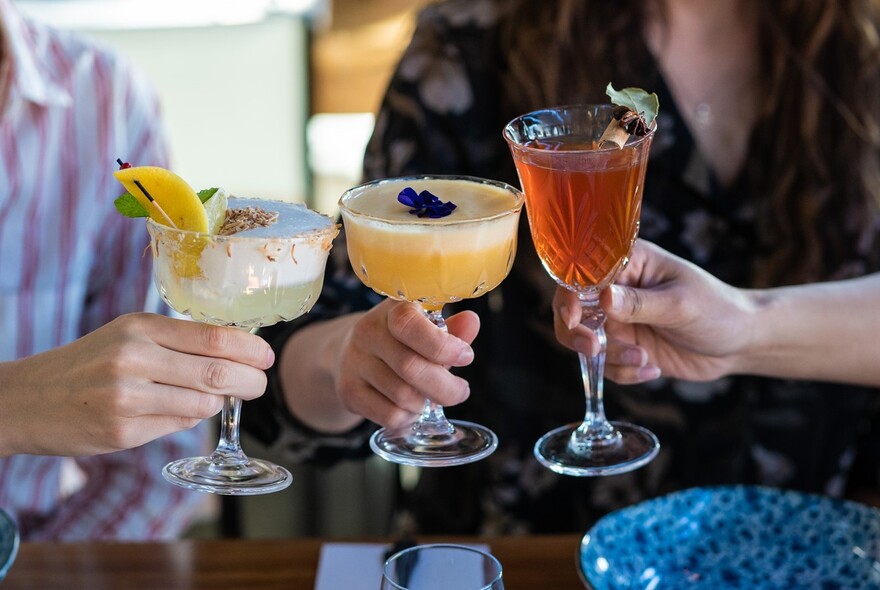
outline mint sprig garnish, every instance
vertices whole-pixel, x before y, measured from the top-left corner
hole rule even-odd
[[[203,204],[207,202],[219,189],[215,187],[214,188],[204,189],[198,192],[197,194],[200,200]]]
[[[656,93],[649,93],[641,88],[631,87],[624,88],[618,91],[609,83],[606,88],[606,93],[613,104],[627,107],[639,115],[644,119],[646,126],[650,128],[659,111],[659,100]]]
[[[148,217],[149,213],[133,195],[127,192],[126,192],[113,201],[117,210],[123,215],[130,218]]]
[[[137,199],[130,193],[126,192],[113,201],[118,212],[127,217],[132,218],[148,217],[149,213]],[[200,200],[203,204],[213,197],[219,189],[215,187],[207,189],[203,189],[197,193]]]

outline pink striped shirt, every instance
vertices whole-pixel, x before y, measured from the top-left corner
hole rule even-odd
[[[142,165],[168,165],[157,100],[145,78],[117,55],[91,41],[35,23],[16,12],[9,0],[0,0],[0,32],[3,64],[0,68],[0,335],[0,361],[13,360],[66,344],[121,314],[144,309],[151,284],[150,258],[142,256],[148,241],[144,225],[122,217],[114,210],[113,199],[123,192],[111,174],[117,157]],[[25,540],[160,539],[174,537],[184,530],[202,496],[165,483],[159,471],[168,460],[204,452],[205,430],[199,427],[125,452],[75,459],[21,455],[0,459],[0,505],[18,519]],[[85,476],[83,486],[70,493],[60,489],[63,462],[73,460]]]

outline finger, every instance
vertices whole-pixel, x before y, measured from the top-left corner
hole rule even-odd
[[[395,373],[401,380],[430,400],[445,406],[451,406],[461,403],[467,399],[470,393],[467,381],[449,372],[447,368],[429,360],[414,351],[403,346],[399,345],[385,356],[389,369]]]
[[[617,365],[624,367],[640,368],[646,366],[648,362],[648,354],[646,350],[638,346],[629,345],[624,343],[614,342],[609,342],[606,352],[606,364]]]
[[[114,447],[110,450],[123,450],[137,447],[157,439],[183,430],[187,430],[199,424],[201,420],[192,418],[161,416],[145,416],[136,419],[125,429],[118,433],[117,437],[102,441],[102,444]],[[109,450],[104,447],[103,451]]]
[[[390,308],[387,317],[388,329],[392,336],[406,348],[434,364],[445,366],[465,366],[473,362],[474,352],[467,342],[434,326],[415,305],[399,305]],[[402,359],[398,356],[397,358],[391,357],[396,363],[388,363],[396,370],[409,367],[401,377],[413,384],[412,379],[426,367],[416,362],[416,359],[409,357]],[[410,362],[416,363],[410,368]]]
[[[606,308],[607,317],[620,322],[663,325],[664,320],[670,315],[669,311],[674,302],[670,301],[670,292],[662,289],[641,289],[618,285],[612,285],[607,291],[606,300],[610,299],[610,303]]]
[[[394,405],[411,414],[419,413],[424,405],[425,396],[409,383],[405,381],[384,363],[380,362],[376,358],[375,362],[363,364],[360,373],[360,380],[387,399]]]
[[[137,328],[141,327],[153,341],[166,348],[189,354],[221,358],[250,365],[259,369],[267,369],[274,363],[274,354],[270,346],[261,338],[241,329],[219,326],[149,314],[137,314],[147,319]]]
[[[626,385],[643,383],[661,377],[661,370],[655,365],[648,364],[641,367],[626,366],[610,364],[606,364],[605,371],[605,377],[618,384]]]
[[[346,399],[346,408],[350,411],[378,424],[388,427],[398,427],[413,422],[421,407],[415,412],[411,412],[397,405],[365,381],[361,381],[352,389]]]
[[[569,330],[573,330],[580,324],[582,313],[581,308],[581,304],[575,293],[567,289],[561,287],[557,287],[553,298],[554,323],[558,323]]]
[[[472,343],[476,337],[481,326],[479,316],[472,311],[464,311],[451,316],[446,319],[447,327],[450,334],[452,334],[468,344]]]
[[[221,358],[207,357],[182,353],[160,347],[156,347],[141,357],[142,377],[157,383],[200,391],[217,395],[229,395],[245,400],[250,400],[260,396],[266,389],[267,379],[264,371],[255,367]]]
[[[130,403],[132,411],[130,415],[143,417],[150,415],[182,419],[201,420],[209,418],[219,413],[222,408],[225,396],[212,394],[187,388],[154,383],[139,399],[132,399]]]

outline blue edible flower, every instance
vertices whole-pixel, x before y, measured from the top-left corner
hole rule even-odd
[[[411,208],[409,212],[419,217],[440,218],[447,216],[457,207],[453,202],[441,202],[438,197],[426,190],[417,193],[412,187],[406,187],[398,194],[398,201],[403,204]]]

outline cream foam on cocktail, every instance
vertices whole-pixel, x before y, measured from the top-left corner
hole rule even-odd
[[[245,327],[263,325],[297,317],[310,309],[320,292],[327,255],[336,232],[336,225],[332,220],[301,205],[271,200],[229,197],[228,211],[249,209],[277,213],[277,220],[266,226],[258,226],[229,235],[209,235],[181,231],[150,221],[149,226],[153,239],[153,251],[157,282],[164,297],[177,311],[187,314],[200,321]]]

